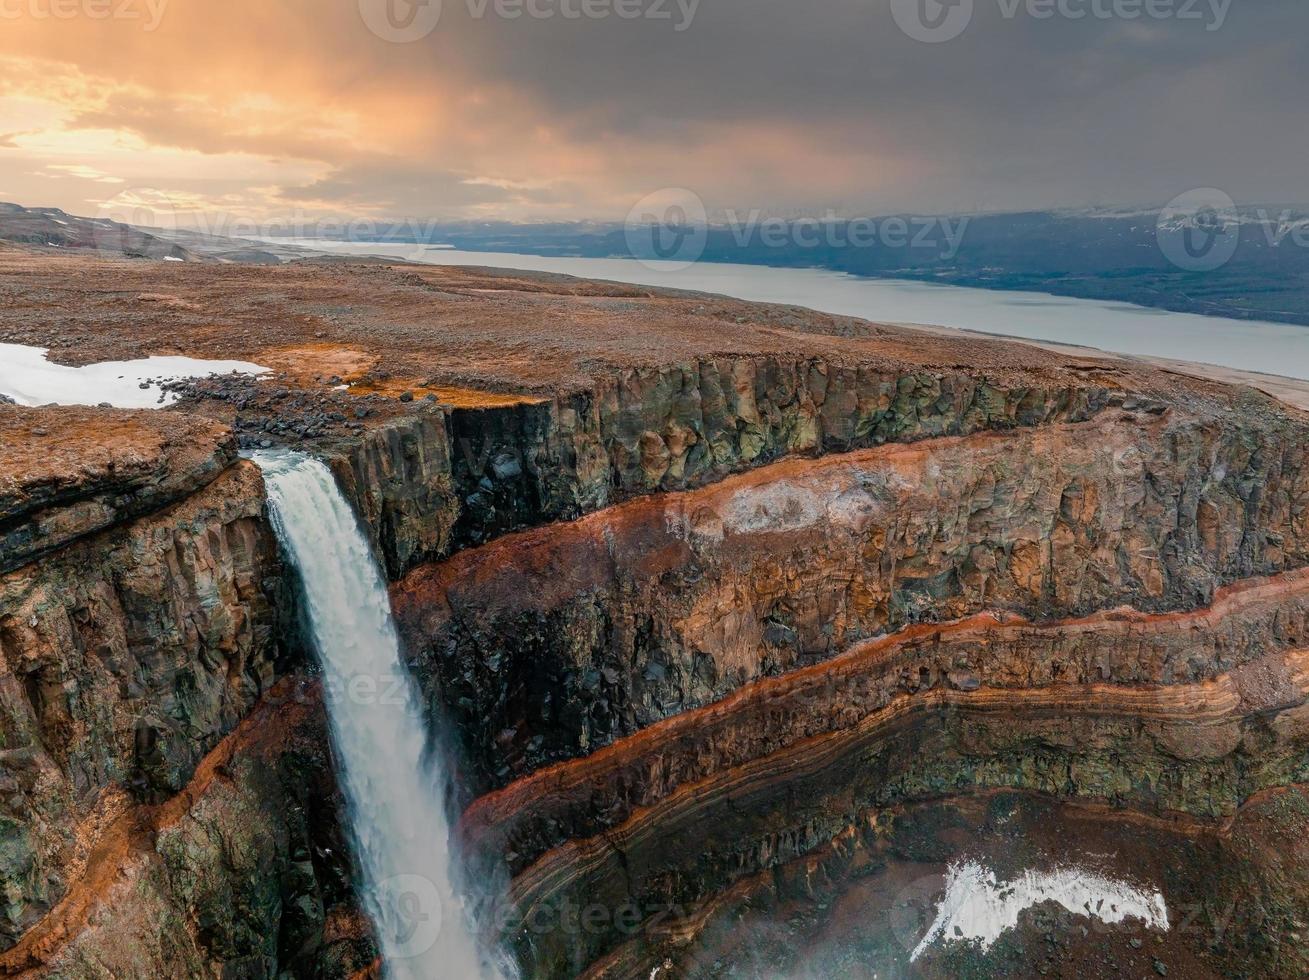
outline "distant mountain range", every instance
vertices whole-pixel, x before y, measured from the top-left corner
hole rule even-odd
[[[55,208],[30,208],[10,203],[0,203],[0,241],[33,249],[48,250],[64,249],[77,252],[91,251],[111,255],[137,258],[194,262],[201,260],[199,256],[182,247],[143,230],[111,220],[79,217]]]
[[[143,228],[104,218],[90,218],[71,215],[58,208],[26,207],[17,204],[0,202],[0,243],[32,251],[94,253],[106,258],[123,258],[161,261],[277,264],[285,260],[317,255],[313,250],[210,235],[179,229]]]
[[[768,266],[821,268],[856,275],[1009,290],[1025,290],[1219,316],[1309,325],[1309,212],[1302,205],[1237,208],[1222,214],[1221,238],[1199,240],[1198,255],[1219,241],[1215,262],[1191,261],[1187,232],[1170,212],[1159,209],[1113,209],[922,217],[899,215],[818,223],[732,215],[700,229],[691,253],[675,257]],[[75,217],[57,209],[0,204],[0,241],[25,248],[74,250],[145,259],[269,264],[299,259],[326,261],[309,248],[175,230],[136,227],[108,220]],[[562,257],[668,257],[658,246],[660,229],[609,223],[462,223],[396,224],[391,231],[353,234],[355,241],[442,245],[475,252],[499,252]],[[271,226],[267,237],[306,235]]]
[[[997,289],[1034,291],[1242,319],[1259,319],[1309,325],[1309,209],[1281,207],[1243,208],[1227,215],[1230,258],[1221,267],[1205,271],[1180,267],[1170,260],[1166,245],[1175,231],[1162,209],[1035,212],[925,218],[903,215],[857,221],[843,220],[817,228],[811,223],[787,221],[785,229],[746,219],[709,225],[699,260],[785,267],[815,267],[864,276],[906,279]],[[646,247],[647,236],[620,224],[556,224],[522,225],[485,223],[426,226],[421,237],[374,237],[372,241],[424,241],[472,251],[493,251],[551,256],[659,258],[659,253]]]

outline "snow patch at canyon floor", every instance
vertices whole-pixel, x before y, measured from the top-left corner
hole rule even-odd
[[[102,362],[80,367],[70,367],[49,362],[46,349],[0,342],[0,393],[20,405],[37,406],[52,404],[94,406],[106,404],[116,408],[156,408],[170,403],[177,397],[158,388],[161,382],[231,373],[258,375],[270,370],[257,364],[233,360],[206,360],[177,356],[160,356],[128,361]]]
[[[1022,911],[1052,901],[1072,913],[1097,918],[1109,925],[1129,919],[1141,919],[1147,926],[1167,931],[1169,925],[1167,907],[1159,890],[1149,891],[1119,880],[1074,867],[1066,867],[1049,872],[1027,871],[1012,881],[998,883],[994,872],[973,861],[952,866],[947,873],[946,892],[931,926],[909,958],[915,962],[935,941],[977,943],[985,953],[1003,933],[1016,927]]]

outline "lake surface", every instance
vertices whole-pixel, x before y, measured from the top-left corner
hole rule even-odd
[[[1087,346],[1130,355],[1164,357],[1309,380],[1309,328],[1261,321],[1245,321],[1034,293],[981,289],[896,280],[870,279],[830,271],[702,262],[683,269],[679,264],[625,259],[556,258],[512,253],[472,252],[421,245],[334,242],[314,239],[268,239],[340,254],[395,257],[428,264],[478,266],[560,273],[585,278],[716,293],[746,300],[789,304],[886,323],[905,323],[952,327],[1005,336]]]

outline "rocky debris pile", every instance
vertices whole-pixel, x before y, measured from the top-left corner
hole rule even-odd
[[[337,377],[320,379],[317,390],[301,387],[282,375],[259,379],[236,374],[166,382],[162,389],[175,395],[190,408],[229,419],[242,450],[266,449],[287,445],[302,448],[305,441],[350,439],[379,421],[391,418],[403,411],[402,406],[413,402],[413,396],[396,398],[375,394],[354,395]]]

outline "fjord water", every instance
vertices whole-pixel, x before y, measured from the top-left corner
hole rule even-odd
[[[453,883],[454,864],[449,845],[449,825],[441,798],[444,781],[439,761],[426,753],[426,726],[417,691],[402,659],[383,576],[356,518],[324,462],[302,454],[275,452],[254,455],[267,484],[273,526],[300,574],[309,629],[322,664],[324,695],[362,881],[360,895],[376,926],[388,977],[394,980],[431,980],[438,977],[477,978],[493,972],[484,966]]]
[[[473,252],[401,243],[334,242],[317,239],[269,239],[341,254],[394,257],[421,263],[527,270],[725,295],[751,301],[786,304],[883,323],[916,324],[964,329],[993,335],[1084,346],[1127,355],[1168,358],[1286,377],[1309,379],[1309,327],[1175,312],[1118,302],[1103,302],[1028,292],[974,288],[904,280],[866,278],[826,270],[702,262],[691,265],[620,258],[547,257],[514,253]]]

